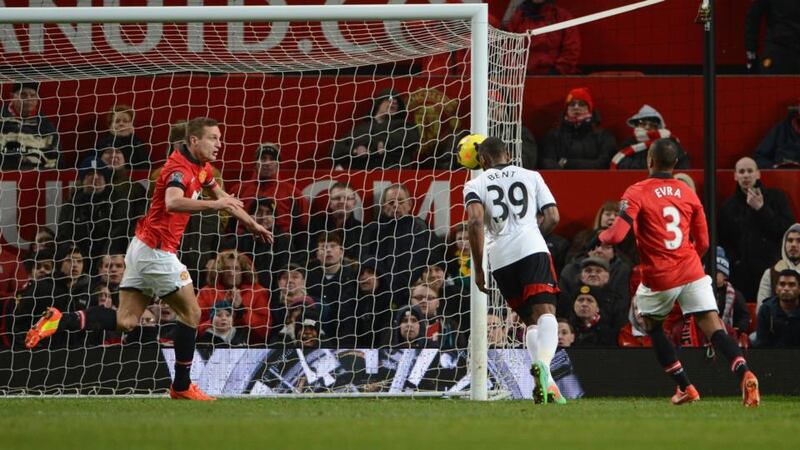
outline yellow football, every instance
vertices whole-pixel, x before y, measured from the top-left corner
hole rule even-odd
[[[479,167],[478,154],[478,150],[477,146],[487,138],[480,134],[470,134],[461,139],[458,144],[458,163],[469,169],[475,169]]]

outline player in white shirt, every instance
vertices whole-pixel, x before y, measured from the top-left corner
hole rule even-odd
[[[488,293],[482,261],[485,238],[489,266],[500,291],[511,308],[515,310],[527,326],[526,341],[532,364],[531,372],[535,383],[533,394],[535,403],[566,403],[551,376],[549,368],[558,344],[558,325],[555,315],[556,296],[559,291],[552,259],[542,233],[549,233],[559,222],[559,213],[553,196],[539,173],[510,164],[510,156],[503,141],[490,136],[478,145],[478,159],[484,171],[479,177],[468,182],[463,189],[468,216],[469,243],[475,268],[474,278],[479,289]],[[544,220],[540,226],[537,222],[537,211],[543,212]]]

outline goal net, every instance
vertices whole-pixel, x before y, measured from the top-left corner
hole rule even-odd
[[[8,394],[59,393],[98,394],[160,393],[168,388],[174,357],[171,346],[176,314],[156,297],[131,333],[88,331],[55,335],[32,350],[24,349],[24,334],[48,306],[72,312],[95,305],[116,308],[126,246],[147,206],[148,191],[170,152],[182,150],[185,120],[206,116],[220,121],[223,142],[212,176],[277,237],[271,246],[257,241],[228,215],[195,214],[188,225],[178,255],[194,281],[202,311],[192,378],[212,395],[351,395],[452,394],[485,398],[487,390],[530,396],[530,376],[518,321],[499,298],[487,301],[472,294],[461,185],[471,176],[455,159],[458,140],[473,131],[503,137],[519,160],[522,95],[529,37],[488,28],[488,46],[475,35],[487,32],[485,5],[372,7],[58,8],[10,12],[0,17],[0,81],[3,91],[0,215],[4,264],[1,315],[0,392]]]

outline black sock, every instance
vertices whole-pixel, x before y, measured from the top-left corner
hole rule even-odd
[[[57,329],[58,332],[65,331],[79,331],[82,329],[82,325],[83,321],[81,317],[82,311],[70,313],[66,312],[62,313],[62,316],[59,322]]]
[[[652,331],[649,332],[658,361],[665,371],[678,385],[681,390],[685,390],[691,383],[677,356],[674,346],[669,341],[665,335],[661,324],[657,324]]]
[[[188,326],[180,322],[178,322],[175,328],[174,342],[175,356],[175,376],[173,382],[173,388],[177,391],[183,391],[189,388],[190,382],[190,372],[195,349],[196,335],[196,329]]]
[[[105,307],[96,306],[71,313],[63,313],[63,314],[58,326],[58,331],[79,331],[84,329],[98,331],[104,330],[109,331],[115,331],[117,326],[116,311]]]
[[[720,329],[715,332],[711,337],[711,342],[715,349],[724,356],[731,364],[731,369],[737,376],[740,381],[749,369],[740,349],[736,343],[724,330]]]

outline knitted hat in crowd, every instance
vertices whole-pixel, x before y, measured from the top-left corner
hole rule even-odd
[[[570,91],[565,99],[565,103],[569,104],[571,102],[575,100],[580,100],[585,102],[588,106],[589,112],[592,113],[594,109],[594,105],[592,97],[588,88],[586,87],[578,87],[580,88],[575,88]]]
[[[580,265],[581,269],[583,269],[589,266],[595,266],[600,267],[607,271],[610,271],[610,267],[608,261],[602,258],[596,257],[587,257],[582,260]]]
[[[233,315],[233,305],[229,301],[225,300],[221,300],[214,303],[210,313],[210,319],[213,320],[215,315],[216,315],[217,311],[224,310],[228,310]]]
[[[728,258],[726,257],[725,250],[721,247],[717,245],[716,261],[717,271],[728,277],[730,276],[730,266]]]
[[[593,297],[595,301],[599,303],[598,299],[598,295],[601,289],[584,284],[579,286],[579,287],[575,295],[575,299],[581,296],[587,295]]]

